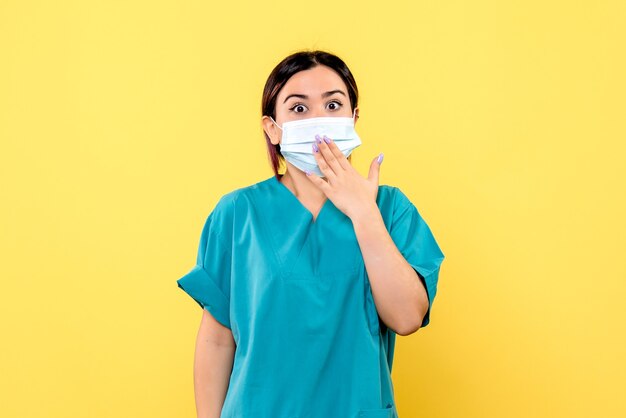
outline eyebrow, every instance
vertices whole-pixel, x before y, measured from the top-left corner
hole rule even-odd
[[[322,94],[322,98],[323,98],[327,97],[336,93],[339,93],[345,96],[346,96],[344,92],[342,90],[336,89],[337,90],[332,90],[324,93]],[[296,97],[304,99],[308,99],[310,97],[309,96],[302,94],[292,94],[288,96],[287,96],[283,102],[285,104],[287,100],[292,97]]]

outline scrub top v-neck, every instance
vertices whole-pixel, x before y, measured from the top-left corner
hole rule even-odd
[[[220,418],[397,418],[391,373],[396,335],[378,316],[365,266],[351,220],[327,198],[314,221],[313,215],[285,185],[274,176],[258,183],[234,190],[222,196],[208,216],[202,229],[195,267],[176,281],[178,286],[223,325],[231,330],[236,343],[233,366]],[[400,252],[416,271],[428,294],[429,307],[421,327],[429,323],[440,267],[444,257],[430,229],[413,204],[397,187],[380,185],[376,201],[386,227]]]

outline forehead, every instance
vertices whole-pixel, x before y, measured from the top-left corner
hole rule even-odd
[[[278,99],[281,103],[281,99],[291,94],[303,94],[308,95],[315,99],[321,97],[321,94],[327,91],[338,89],[342,90],[347,94],[346,86],[339,74],[330,68],[322,65],[319,65],[313,68],[299,72],[291,76],[279,93]]]

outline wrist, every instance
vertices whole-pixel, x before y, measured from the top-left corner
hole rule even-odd
[[[382,218],[380,210],[375,202],[372,202],[371,204],[359,206],[356,210],[352,212],[349,216],[354,226],[356,227],[361,224],[373,222],[376,218]]]

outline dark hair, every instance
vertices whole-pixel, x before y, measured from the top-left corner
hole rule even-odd
[[[268,78],[263,91],[262,102],[262,116],[271,116],[275,121],[276,117],[275,112],[277,96],[291,76],[301,71],[310,69],[319,65],[327,66],[337,72],[347,87],[352,110],[358,106],[358,89],[354,77],[344,61],[335,55],[329,52],[318,50],[301,50],[286,57],[273,69]],[[279,176],[278,170],[281,162],[284,158],[280,151],[280,144],[272,144],[270,138],[264,130],[268,152],[268,156],[276,178]]]

